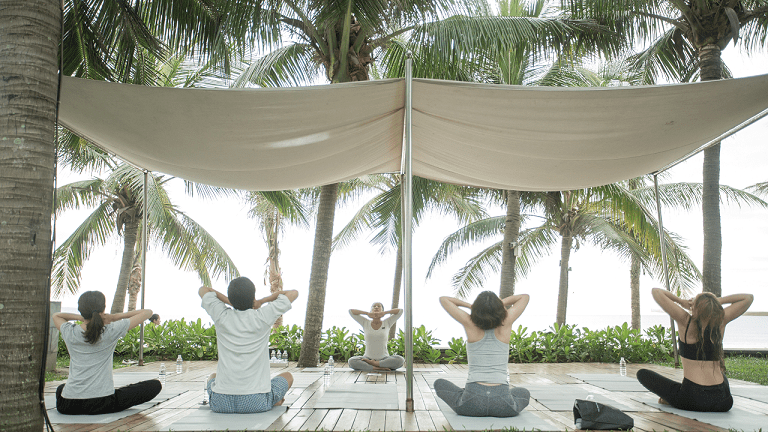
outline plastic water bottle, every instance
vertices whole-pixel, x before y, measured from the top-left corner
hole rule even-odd
[[[165,385],[167,373],[166,372],[166,367],[165,363],[161,363],[160,365],[159,372],[159,379],[162,385]]]
[[[270,363],[276,363],[277,359],[275,354],[275,350],[272,350],[271,353]]]
[[[182,373],[183,371],[183,360],[181,354],[179,354],[176,360],[176,373],[177,375]]]
[[[333,356],[329,356],[328,365],[330,370],[330,374],[333,375],[334,371],[334,361]]]
[[[331,372],[331,370],[330,361],[325,365],[324,370],[323,377],[324,381],[324,385],[327,386],[330,384]]]
[[[208,383],[206,380],[203,385],[204,386],[203,393],[203,399],[201,403],[203,405],[207,405],[209,402],[208,397],[209,399],[207,388]]]
[[[624,358],[622,356],[619,363],[619,368],[620,376],[626,376],[626,362]]]
[[[288,357],[287,350],[284,350],[282,354],[282,362],[284,363],[288,363]]]

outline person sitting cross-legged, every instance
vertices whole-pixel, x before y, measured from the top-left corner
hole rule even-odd
[[[450,381],[438,378],[433,384],[437,396],[459,415],[482,417],[515,417],[529,404],[530,392],[523,387],[510,387],[507,376],[508,372],[509,348],[512,324],[524,311],[529,301],[529,296],[525,294],[511,296],[501,299],[492,291],[486,291],[479,294],[475,301],[471,304],[459,299],[445,296],[440,298],[440,303],[450,316],[463,325],[467,338],[467,351],[469,370],[465,388],[461,388]],[[470,314],[459,308],[470,308]]]
[[[93,415],[119,412],[131,407],[154,399],[162,389],[161,382],[155,379],[138,382],[115,389],[113,377],[113,356],[117,343],[131,329],[139,325],[153,314],[151,309],[136,310],[124,313],[110,314],[105,313],[105,295],[98,291],[86,291],[78,298],[78,310],[81,314],[63,313],[52,314],[52,319],[66,345],[70,357],[69,374],[66,383],[59,386],[56,391],[56,408],[61,414],[84,415]],[[81,325],[69,321],[82,321]]]
[[[207,385],[211,410],[220,413],[253,413],[269,411],[274,406],[281,405],[287,392],[293,383],[293,376],[287,372],[280,374],[270,380],[270,369],[268,351],[269,337],[272,326],[279,316],[291,309],[291,304],[299,296],[296,290],[279,291],[259,300],[255,300],[255,286],[248,278],[240,277],[230,281],[226,296],[209,287],[201,287],[198,293],[202,299],[202,306],[212,318],[216,328],[218,351],[217,372],[209,377]]]
[[[350,315],[363,327],[365,338],[365,355],[351,357],[348,361],[350,367],[356,370],[365,371],[379,370],[384,371],[392,371],[404,365],[404,357],[397,355],[390,355],[387,348],[388,336],[391,328],[404,312],[400,309],[384,310],[382,303],[377,302],[372,305],[370,312],[354,309],[349,310]],[[393,314],[384,320],[381,319],[388,314]],[[366,315],[372,319],[367,319],[362,315]]]
[[[651,295],[661,308],[675,320],[679,329],[678,338],[679,354],[682,358],[683,378],[682,382],[674,381],[648,369],[639,369],[636,375],[639,382],[646,388],[660,397],[659,402],[683,410],[707,412],[727,412],[732,408],[733,399],[725,372],[723,349],[723,338],[727,324],[744,314],[751,305],[754,298],[752,294],[734,294],[723,297],[717,297],[711,293],[701,293],[691,300],[682,299],[665,289],[654,288]]]

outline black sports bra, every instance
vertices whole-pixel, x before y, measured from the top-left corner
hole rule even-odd
[[[715,347],[710,338],[711,331],[708,327],[704,332],[703,337],[703,346],[701,351],[699,354],[699,347],[702,346],[702,341],[700,340],[694,343],[688,344],[679,339],[678,340],[678,345],[679,355],[686,359],[704,361],[712,361],[716,360],[717,354]],[[690,324],[690,318],[689,318],[684,335],[686,335]]]

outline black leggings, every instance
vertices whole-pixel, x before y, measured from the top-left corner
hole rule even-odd
[[[159,380],[147,380],[116,389],[113,395],[101,397],[85,399],[68,399],[61,396],[65,384],[60,385],[56,391],[56,406],[58,411],[63,414],[77,415],[80,414],[103,414],[119,412],[131,407],[151,400],[157,396],[163,388]]]
[[[660,397],[674,407],[683,410],[705,412],[726,412],[730,410],[733,404],[733,399],[731,395],[728,381],[725,375],[723,383],[717,385],[703,386],[684,378],[681,384],[669,379],[655,372],[645,369],[640,369],[636,374],[639,382],[646,388]]]

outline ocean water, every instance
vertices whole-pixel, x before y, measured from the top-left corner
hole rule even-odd
[[[727,325],[723,343],[725,349],[768,349],[768,316],[742,316]],[[566,323],[576,325],[582,328],[586,327],[592,330],[602,330],[609,326],[621,325],[625,322],[630,323],[632,318],[627,315],[567,315]],[[532,315],[526,317],[526,325],[529,333],[534,330],[540,331],[549,329],[552,324],[551,315],[541,316]],[[671,327],[668,314],[650,314],[641,316],[641,325],[644,330],[656,325],[662,325],[667,328]]]

